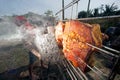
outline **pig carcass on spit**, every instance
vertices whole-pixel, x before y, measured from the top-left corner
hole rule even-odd
[[[94,24],[92,25],[84,23],[77,21],[76,21],[73,20],[69,21],[65,23],[65,27],[62,27],[64,24],[60,22],[56,27],[56,32],[59,33],[59,31],[60,30],[65,30],[62,32],[60,31],[61,35],[60,33],[60,37],[58,36],[59,34],[57,34],[56,35],[56,39],[58,39],[57,42],[60,44],[64,45],[63,46],[63,52],[66,58],[71,61],[74,66],[79,67],[80,67],[82,71],[85,71],[86,67],[86,64],[84,63],[88,63],[90,59],[88,59],[92,54],[94,50],[94,49],[86,44],[87,43],[100,47],[102,46],[102,37],[100,29],[100,26],[98,24]],[[90,62],[91,67],[93,64],[93,62]],[[57,27],[59,28],[63,28],[61,29],[59,29],[58,31]],[[61,44],[61,42],[59,43],[60,39],[62,42]]]

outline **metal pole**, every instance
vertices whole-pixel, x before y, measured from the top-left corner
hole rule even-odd
[[[119,56],[116,60],[114,65],[111,71],[107,80],[114,80],[115,76],[116,76],[118,71],[119,71],[120,61],[120,53]]]
[[[85,18],[73,19],[71,20],[77,20],[81,21],[90,20],[102,20],[107,19],[105,20],[110,19],[119,19],[120,17],[120,15],[115,15],[117,16],[109,16],[99,17],[95,17]],[[66,19],[68,20],[63,20],[61,21],[65,21],[63,22],[68,21],[71,19]]]
[[[74,3],[73,1],[69,3],[69,4],[64,7],[64,10],[72,6],[74,4],[78,2],[79,1],[81,0],[74,0]],[[56,15],[61,12],[63,11],[63,9],[59,10],[55,15]]]
[[[90,0],[89,0],[88,4],[87,13],[87,18],[89,15],[89,10],[90,4]]]
[[[62,20],[64,20],[64,0],[62,0]]]

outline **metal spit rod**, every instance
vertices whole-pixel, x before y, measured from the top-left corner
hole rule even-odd
[[[69,73],[69,75],[71,76],[70,74],[70,71],[73,77],[74,77],[74,80],[77,78],[76,78],[74,73],[72,73],[71,68],[69,67],[69,65],[72,67],[72,69],[74,70],[74,72],[78,74],[79,77],[83,80],[82,78],[84,78],[84,80],[88,80],[88,79],[85,74],[81,72],[81,70],[79,68],[77,68],[78,69],[78,71],[76,70],[76,68],[71,64],[71,62],[66,59],[65,58],[67,66],[69,69],[68,73]],[[79,61],[82,61],[83,63],[86,64],[86,66],[99,76],[101,79],[105,79],[101,75],[100,76],[98,72],[96,72],[96,70],[99,71],[100,73],[103,74],[103,72],[101,71],[97,67],[95,67],[96,70],[95,70],[92,67],[85,63],[81,58],[77,58]],[[91,46],[91,47],[98,49],[100,51],[108,54],[114,56],[114,57],[119,57],[117,55],[115,55],[110,52],[106,51],[102,49],[93,45],[92,44],[86,43],[88,46]],[[104,74],[106,76],[106,74]],[[82,77],[81,77],[82,74]],[[78,72],[78,71],[80,71]],[[79,73],[80,72],[80,74]],[[73,78],[72,79],[73,79]]]
[[[88,79],[85,74],[81,71],[81,69],[77,67],[77,69],[81,74],[81,76],[82,74],[85,79],[85,80],[89,80]]]
[[[75,76],[75,73],[80,77],[80,79],[82,79],[82,80],[88,80],[88,78],[86,76],[78,67],[77,70],[76,69],[71,63],[69,60],[65,59],[65,61],[63,61],[63,63],[65,67],[65,63],[67,65],[68,68],[67,71],[72,80],[77,80],[76,76]],[[83,63],[86,64],[87,67],[93,71],[94,73],[96,73],[101,79],[104,79],[103,76],[99,75],[100,72],[101,74],[104,74],[104,76],[108,76],[101,71],[97,67],[94,66],[96,70],[95,70],[90,66],[86,63],[81,58],[77,58],[78,59],[78,61],[82,61]],[[100,48],[90,44],[92,44],[86,43],[88,46],[91,46],[91,47],[98,49],[100,51],[104,52],[105,53],[109,54],[110,55],[114,56],[114,57],[119,57],[117,55],[115,55],[110,52],[106,51]],[[96,70],[99,71],[99,73],[98,72],[96,72]],[[75,70],[72,72],[72,69]],[[70,68],[71,65],[72,69]],[[74,71],[75,73],[73,73]],[[79,70],[77,71],[77,70]],[[78,72],[78,71],[80,71]],[[79,72],[81,72],[79,73]],[[82,75],[82,76],[81,75]]]
[[[119,57],[119,56],[114,54],[110,52],[100,48],[89,43],[85,42],[82,42],[81,40],[81,42],[86,44],[87,45],[96,49],[107,54],[115,57]]]
[[[104,73],[95,66],[93,67],[103,75],[106,76],[108,76],[108,75]]]
[[[116,50],[106,46],[102,45],[103,48],[110,50],[119,54],[120,54],[120,51]]]
[[[114,57],[109,57],[109,55],[104,56],[103,53],[104,52],[98,51],[97,55],[99,53],[101,53],[102,54],[104,58],[109,59],[108,62],[111,62]]]
[[[60,65],[58,64],[56,64],[59,69],[59,72],[62,74],[63,80],[66,80],[65,75],[64,75]]]
[[[80,79],[82,79],[82,80],[88,80],[88,78],[86,77],[86,75],[81,71],[81,69],[77,67],[77,71],[76,69],[69,60],[65,59],[65,61],[63,61],[63,63],[65,65],[66,63],[67,67],[69,70],[68,70],[68,74],[70,75],[72,80],[76,80],[75,74],[73,72],[77,73],[78,76],[80,77]],[[88,68],[91,69],[93,72],[99,76],[99,78],[104,79],[101,75],[100,76],[98,72],[96,72],[96,70],[99,71],[101,74],[104,74],[104,76],[108,76],[101,71],[96,66],[94,66],[96,70],[93,69],[91,66],[89,66],[87,63],[84,62],[81,58],[77,58],[78,59],[78,61],[82,61]],[[75,70],[72,72],[72,69]],[[71,65],[72,69],[70,68]],[[83,75],[81,76],[81,75]],[[72,77],[72,76],[74,76]],[[74,77],[74,78],[73,78]]]
[[[80,58],[76,58],[79,60],[77,61],[82,61],[85,65],[95,73],[103,80],[105,79],[100,75],[98,74],[100,73],[98,73],[90,66],[86,63]]]
[[[77,74],[79,78],[80,79],[84,80],[84,78],[79,74],[78,73],[74,67],[73,68],[72,66],[65,58],[65,62],[68,64],[70,64],[68,65],[72,67],[72,68],[69,69],[73,70],[74,74]]]
[[[83,76],[83,75],[82,75],[76,69],[69,60],[65,59],[67,63],[69,63],[72,68],[75,72],[83,80],[88,80],[87,77],[85,75]],[[85,76],[85,77],[84,76]]]
[[[100,48],[88,43],[86,43],[87,45],[97,49],[100,51],[101,51],[107,54],[115,57],[120,57],[110,52]]]
[[[63,60],[62,62],[63,64],[67,71],[67,72],[69,75],[71,79],[72,80],[77,80],[76,76],[75,75],[69,67],[68,63],[67,65]]]
[[[76,78],[72,78],[75,76],[72,77],[72,75],[74,75],[70,69],[70,72],[67,68],[67,71],[71,79],[72,80],[77,80]]]
[[[76,75],[73,70],[72,72],[72,69],[71,69],[69,64],[68,63],[64,61],[67,66],[67,67],[71,72],[74,78],[74,80],[78,80],[77,79]]]

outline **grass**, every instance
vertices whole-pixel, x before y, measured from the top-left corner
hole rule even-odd
[[[19,45],[6,47],[9,48],[4,51],[0,51],[0,55],[1,53],[0,58],[0,65],[1,63],[0,68],[0,73],[4,72],[5,71],[9,71],[7,70],[18,68],[22,66],[28,65],[29,64],[29,60],[28,51],[25,49],[24,49],[23,45],[19,44]]]

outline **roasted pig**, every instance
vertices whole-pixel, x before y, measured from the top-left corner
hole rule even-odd
[[[59,46],[62,47],[62,43],[63,37],[62,38],[64,29],[65,26],[63,22],[58,22],[58,23],[55,27],[55,34],[56,40]]]
[[[94,45],[98,47],[101,47],[102,45],[102,34],[100,30],[100,26],[97,24],[90,25],[90,24],[83,23],[79,21],[73,20],[66,22],[65,24],[61,22],[59,22],[57,26],[55,28],[55,33],[56,39],[58,43],[58,45],[62,45],[63,47],[63,52],[66,58],[71,61],[74,66],[79,67],[80,67],[80,69],[84,72],[86,69],[86,63],[91,65],[92,67],[94,61],[92,57],[92,53],[96,50],[95,49],[91,47],[86,44],[87,43]]]

